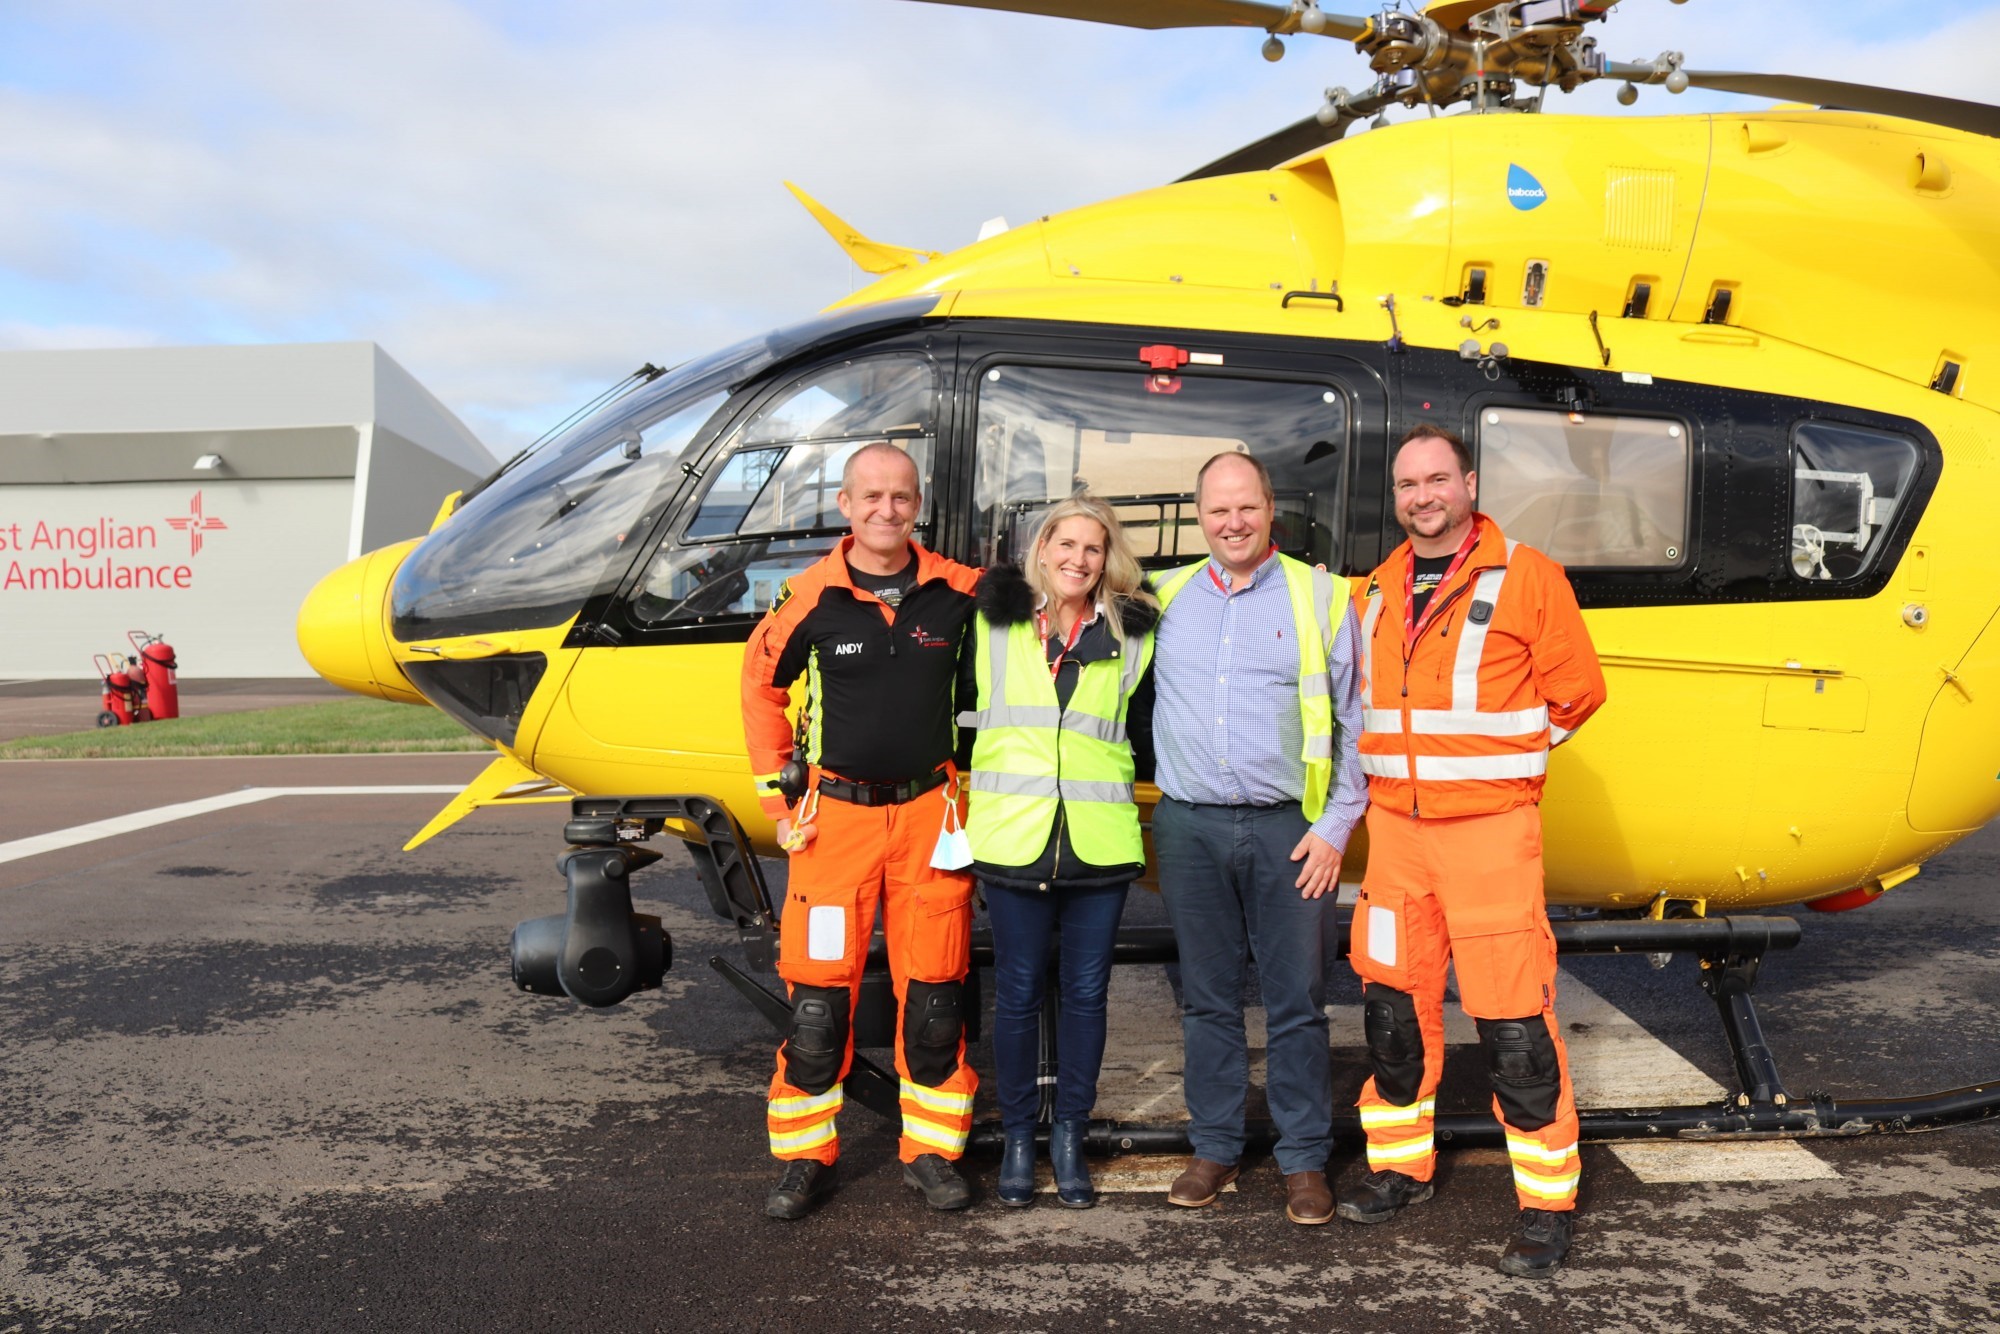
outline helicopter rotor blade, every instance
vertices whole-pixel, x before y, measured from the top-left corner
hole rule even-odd
[[[1898,117],[1990,136],[2000,136],[2000,107],[1935,95],[1802,76],[1713,71],[1683,70],[1690,85],[1715,90]]]
[[[1354,41],[1370,29],[1369,19],[1324,12],[1311,5],[1258,0],[923,0],[923,2],[1056,17],[1150,30],[1211,27],[1255,29],[1284,34],[1307,32]]]
[[[1213,161],[1178,179],[1177,183],[1236,173],[1265,169],[1341,139],[1352,118],[1343,117],[1330,127],[1322,124],[1316,116],[1309,116]]]
[[[1370,93],[1351,98],[1342,88],[1329,91],[1329,103],[1321,111],[1240,148],[1179,178],[1176,184],[1215,176],[1268,169],[1341,139],[1352,122],[1367,117],[1396,101],[1394,93]],[[1331,114],[1331,121],[1321,118]]]

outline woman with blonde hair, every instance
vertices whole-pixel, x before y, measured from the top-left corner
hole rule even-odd
[[[1059,1200],[1068,1207],[1088,1208],[1097,1200],[1082,1153],[1105,1043],[1107,995],[1114,939],[1130,884],[1142,872],[1145,856],[1133,788],[1136,769],[1127,713],[1150,659],[1159,608],[1108,504],[1084,492],[1054,505],[1039,527],[1021,570],[1006,565],[989,570],[980,587],[970,663],[976,711],[960,716],[960,725],[977,729],[969,769],[966,831],[987,903],[994,945],[995,1020],[992,1037],[1005,1146],[995,1194],[1008,1206],[1033,1203],[1035,1134],[1040,1106],[1039,1039],[1051,945],[1059,941],[1057,1073],[1049,1149]]]

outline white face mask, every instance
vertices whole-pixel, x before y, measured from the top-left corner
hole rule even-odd
[[[955,779],[946,792],[944,817],[939,836],[929,862],[933,868],[950,871],[962,870],[972,865],[974,860],[970,843],[959,816],[957,796],[958,785]]]

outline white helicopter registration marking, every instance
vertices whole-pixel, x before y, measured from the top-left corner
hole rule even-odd
[[[1563,1023],[1577,1100],[1584,1107],[1680,1105],[1719,1101],[1726,1092],[1703,1072],[1572,975],[1560,974],[1557,1010]],[[1114,968],[1108,1007],[1108,1040],[1094,1116],[1122,1121],[1175,1122],[1188,1117],[1182,1089],[1182,1045],[1178,1006],[1162,968]],[[1673,1141],[1611,1144],[1609,1148],[1639,1180],[1648,1184],[1830,1179],[1839,1174],[1803,1145],[1793,1141],[1714,1143]],[[1094,1173],[1099,1190],[1113,1193],[1163,1193],[1183,1165],[1179,1157],[1129,1156],[1115,1159]],[[1331,1045],[1339,1048],[1362,1047],[1362,1008],[1358,1003],[1328,1006]],[[1266,1038],[1264,1009],[1250,1006],[1245,1015],[1253,1081],[1262,1082]],[[1476,1046],[1478,1030],[1454,1000],[1446,1001],[1446,1045]]]
[[[363,786],[255,787],[136,812],[0,844],[0,864],[64,849],[189,818],[281,797],[300,796],[324,797],[371,795],[457,795],[462,785],[385,785]]]

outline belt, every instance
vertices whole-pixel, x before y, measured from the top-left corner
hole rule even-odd
[[[837,800],[865,807],[879,807],[906,803],[942,785],[949,776],[943,766],[926,775],[901,783],[874,783],[852,782],[825,775],[821,776],[818,786],[820,792]]]

